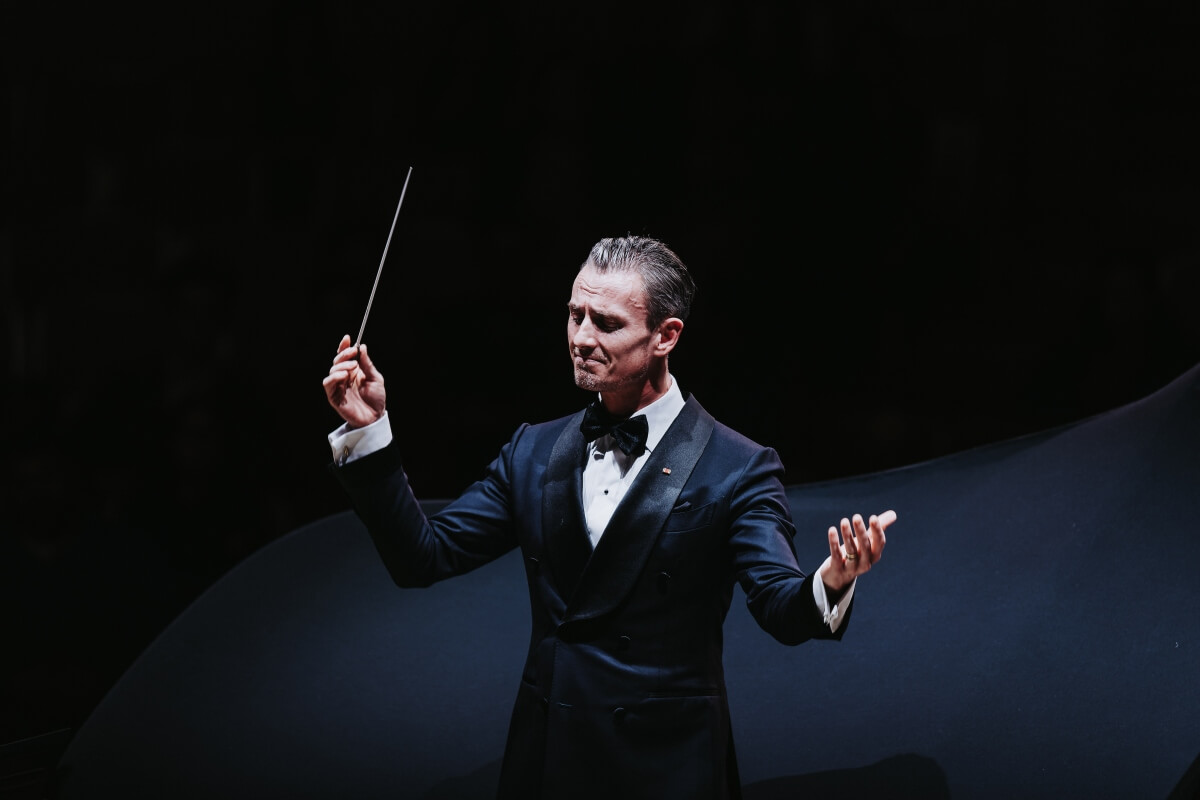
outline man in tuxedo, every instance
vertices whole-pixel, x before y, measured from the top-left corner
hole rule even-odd
[[[829,556],[811,576],[798,567],[781,463],[777,455],[718,422],[682,390],[667,366],[678,343],[696,286],[684,264],[663,242],[634,236],[598,241],[575,277],[568,305],[567,338],[576,384],[596,398],[584,411],[549,422],[520,426],[480,479],[447,507],[427,518],[410,489],[388,421],[384,379],[366,350],[343,337],[323,388],[344,424],[330,435],[336,473],[398,586],[421,586],[464,573],[519,547],[522,551],[532,609],[532,636],[512,715],[499,787],[501,798],[727,798],[741,795],[722,667],[722,627],[737,582],[758,625],[789,646],[814,638],[840,639],[847,627],[856,579],[879,561],[894,512],[845,518],[828,530]]]

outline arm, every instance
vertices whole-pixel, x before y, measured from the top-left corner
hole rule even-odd
[[[831,555],[815,574],[806,576],[797,565],[793,544],[794,532],[782,479],[784,468],[773,450],[763,449],[753,455],[738,479],[731,506],[732,515],[730,540],[733,550],[735,573],[746,595],[748,608],[761,627],[782,643],[794,645],[812,638],[840,638],[844,632],[855,579],[879,560],[884,542],[883,529],[895,519],[894,511],[873,518],[869,531],[856,514],[854,527],[843,519],[845,549],[839,544],[836,529],[830,528]]]
[[[334,361],[323,383],[328,401],[346,423],[330,439],[339,442],[335,449],[333,471],[350,498],[357,514],[366,526],[393,580],[400,586],[426,586],[438,580],[469,571],[501,555],[516,546],[508,513],[508,460],[511,444],[489,468],[485,477],[444,510],[427,519],[411,489],[387,423],[384,378],[371,360],[365,345],[355,349],[346,335],[340,342]],[[361,439],[341,452],[340,442]]]
[[[504,554],[517,545],[509,507],[509,468],[513,443],[521,436],[519,432],[487,469],[485,476],[439,512],[427,517],[412,491],[395,442],[383,449],[340,467],[333,466],[334,473],[350,498],[355,511],[366,527],[393,581],[401,587],[423,587],[443,579],[468,572]]]

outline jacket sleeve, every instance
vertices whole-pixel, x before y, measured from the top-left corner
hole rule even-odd
[[[734,573],[745,594],[748,609],[761,627],[780,642],[793,645],[815,638],[840,640],[849,621],[849,608],[844,613],[844,618],[836,632],[831,631],[815,601],[813,591],[814,576],[805,574],[798,566],[793,543],[795,532],[782,479],[784,467],[773,449],[763,447],[750,458],[737,482],[731,501],[731,518],[730,541]]]
[[[526,426],[522,426],[487,469],[483,478],[473,484],[456,499],[435,514],[427,516],[410,488],[395,441],[381,450],[342,466],[331,465],[332,470],[351,500],[354,510],[369,532],[386,568],[396,584],[403,587],[424,587],[443,579],[466,573],[495,559],[513,549],[517,543],[511,511],[509,479],[512,455]]]

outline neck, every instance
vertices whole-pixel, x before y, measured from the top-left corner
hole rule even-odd
[[[622,417],[628,417],[662,397],[671,388],[671,378],[664,364],[661,371],[651,375],[642,383],[631,387],[625,391],[615,391],[601,392],[600,399],[603,406],[612,415]]]

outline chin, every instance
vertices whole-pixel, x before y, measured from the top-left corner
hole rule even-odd
[[[577,367],[574,371],[575,383],[581,389],[594,392],[602,392],[616,388],[611,376],[599,374],[583,369]]]
[[[602,383],[597,377],[584,371],[576,370],[574,376],[577,387],[584,390],[591,391],[600,391]]]

